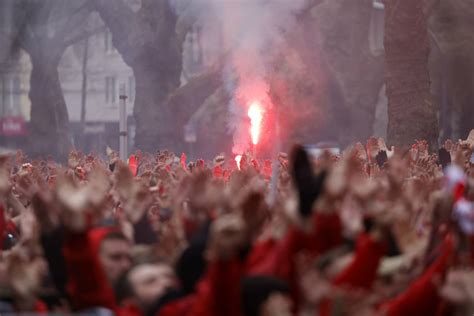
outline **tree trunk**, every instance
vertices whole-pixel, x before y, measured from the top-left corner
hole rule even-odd
[[[468,51],[464,52],[465,48],[458,51],[448,51],[449,57],[449,63],[447,75],[445,79],[447,82],[449,79],[449,97],[450,101],[449,105],[453,115],[457,118],[453,127],[454,131],[454,138],[465,138],[474,126],[474,108],[473,104],[474,98],[474,93],[472,87],[474,87],[474,77],[473,73],[474,69],[474,59]]]
[[[461,110],[462,115],[461,116],[459,130],[460,128],[460,136],[463,140],[464,139],[468,136],[471,130],[474,129],[474,98],[472,94],[472,90],[471,90],[465,101],[462,105]]]
[[[52,57],[45,59],[43,54],[30,54],[32,65],[32,70],[30,80],[30,86],[29,97],[31,101],[31,136],[32,134],[30,147],[32,156],[43,156],[52,155],[58,159],[64,159],[71,148],[69,129],[69,120],[65,101],[60,83],[58,71],[57,69],[60,57]]]
[[[134,106],[134,114],[136,125],[135,146],[143,150],[152,151],[165,148],[176,151],[184,149],[183,130],[186,119],[194,113],[193,106],[197,107],[218,87],[217,72],[213,73],[211,77],[204,77],[203,80],[208,80],[214,89],[207,89],[198,90],[201,85],[192,84],[191,89],[179,89],[182,69],[182,46],[187,28],[177,29],[178,19],[168,0],[142,0],[142,6],[138,12],[132,11],[124,1],[94,0],[94,4],[101,17],[111,32],[114,45],[121,55],[124,61],[133,69],[136,83],[136,96]],[[195,98],[188,97],[181,95],[172,95],[176,91],[195,96]],[[207,95],[203,96],[203,91],[207,91]]]
[[[373,14],[372,0],[358,1],[347,0],[342,3],[341,13],[347,23],[342,26],[347,37],[346,43],[338,43],[347,54],[337,54],[333,57],[329,52],[329,58],[338,58],[333,63],[337,63],[338,74],[336,74],[342,84],[346,103],[345,108],[347,120],[346,131],[341,131],[340,137],[343,144],[349,144],[358,141],[364,141],[374,133],[373,128],[377,102],[380,90],[383,85],[384,61],[384,55],[374,56],[370,47],[369,38],[372,14]],[[340,41],[335,39],[336,43]]]
[[[180,85],[182,45],[176,31],[177,17],[167,0],[143,1],[140,9],[136,13],[123,1],[96,0],[94,4],[102,19],[112,34],[113,43],[125,62],[133,69],[135,80],[136,97],[134,103],[134,114],[136,126],[135,146],[143,150],[150,151],[167,148],[172,150],[178,141],[175,137],[176,128],[172,114],[172,109],[167,108],[167,97]]]
[[[436,60],[435,66],[441,67],[440,59],[442,59],[446,70],[443,72],[439,71],[434,80],[441,81],[447,85],[447,92],[445,96],[447,103],[444,112],[450,116],[446,118],[441,117],[446,137],[454,139],[465,138],[474,126],[474,46],[474,34],[472,31],[474,28],[474,2],[462,0],[452,0],[448,1],[438,1],[436,6],[433,7],[432,17],[430,17],[430,29],[433,33],[437,44],[443,57]]]
[[[135,146],[143,150],[153,152],[159,149],[164,149],[175,150],[179,141],[176,137],[176,133],[179,126],[175,126],[175,122],[172,111],[167,105],[167,97],[177,86],[172,81],[169,76],[158,69],[145,67],[140,64],[138,65],[132,65],[136,83],[136,95],[134,107],[134,113],[136,124]]]
[[[327,72],[329,90],[333,96],[330,101],[330,107],[326,112],[331,111],[333,119],[328,124],[328,129],[334,140],[338,139],[342,146],[358,141],[364,141],[374,133],[373,128],[375,117],[376,106],[380,90],[383,85],[384,69],[384,58],[382,54],[374,54],[371,48],[371,27],[373,22],[377,27],[379,20],[373,20],[375,14],[372,0],[333,0],[324,2],[317,7],[311,20],[312,26],[304,27],[308,34],[306,41],[313,46],[311,50],[317,52],[313,60],[324,60],[327,65],[321,74],[315,73],[320,77]]]
[[[385,4],[386,15],[385,24],[385,70],[386,90],[388,101],[388,141],[393,145],[409,145],[417,139],[425,139],[435,148],[437,147],[438,131],[437,111],[432,101],[430,90],[430,82],[428,70],[428,64],[429,46],[426,17],[423,11],[423,1],[405,0],[387,0]]]

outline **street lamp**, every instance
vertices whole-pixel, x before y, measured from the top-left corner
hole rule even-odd
[[[127,145],[128,136],[127,127],[126,101],[127,97],[125,91],[125,84],[120,84],[120,94],[119,99],[120,97],[119,120],[119,128],[120,150],[120,159],[123,161],[127,161],[128,152]]]

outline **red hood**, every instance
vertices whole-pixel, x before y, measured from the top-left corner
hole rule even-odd
[[[106,236],[110,233],[115,232],[119,232],[119,229],[116,227],[98,227],[91,229],[88,233],[88,237],[91,249],[93,253],[98,254],[99,252],[100,247],[101,243]]]

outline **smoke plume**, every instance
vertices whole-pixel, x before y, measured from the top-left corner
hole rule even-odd
[[[192,19],[201,31],[201,43],[205,52],[213,52],[218,57],[225,56],[225,68],[223,72],[223,81],[225,86],[232,98],[229,104],[228,130],[233,134],[233,153],[239,154],[247,150],[249,145],[249,122],[247,114],[248,107],[251,102],[258,102],[262,105],[265,112],[271,111],[272,105],[269,95],[270,88],[268,80],[271,70],[271,63],[279,52],[284,41],[284,35],[293,28],[296,22],[296,14],[307,4],[307,0],[170,0],[180,16]]]

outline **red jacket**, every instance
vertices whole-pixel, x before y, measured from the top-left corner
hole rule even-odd
[[[213,263],[209,266],[206,275],[203,279],[197,286],[197,291],[194,301],[190,310],[186,315],[193,316],[240,316],[240,282],[243,275],[243,266],[239,259],[235,259],[230,261]]]
[[[437,276],[443,277],[446,271],[454,251],[454,240],[452,236],[447,235],[444,240],[441,246],[441,252],[439,256],[433,264],[416,280],[412,283],[408,289],[394,298],[385,302],[379,306],[378,310],[389,316],[399,316],[436,315],[437,312],[442,302],[442,300],[438,293],[438,290],[432,279]]]
[[[363,233],[358,237],[355,256],[351,263],[333,280],[333,284],[339,286],[343,286],[367,290],[370,290],[376,278],[379,264],[386,250],[386,248],[384,244],[374,240],[372,237],[365,233]]]
[[[311,233],[306,233],[297,228],[291,228],[281,241],[271,240],[257,243],[253,248],[246,261],[246,272],[251,275],[266,275],[280,278],[286,281],[290,286],[293,299],[294,302],[299,302],[300,294],[296,264],[296,255],[302,251],[305,251],[315,258],[319,255],[338,246],[342,243],[342,225],[338,214],[334,212],[329,214],[325,213],[314,213],[311,219],[313,225]],[[295,303],[295,312],[299,309]]]
[[[313,226],[311,233],[306,233],[296,228],[291,228],[287,234],[279,241],[272,239],[256,243],[253,247],[246,261],[246,273],[253,275],[266,275],[278,277],[291,281],[294,276],[295,270],[295,255],[304,250],[315,256],[319,255],[338,246],[342,243],[342,226],[338,213],[327,214],[323,213],[315,213],[311,219]]]
[[[358,238],[354,257],[352,261],[332,282],[333,285],[343,287],[366,290],[370,290],[376,278],[379,264],[386,250],[384,244],[374,240],[371,236],[365,233],[361,233]],[[332,308],[330,300],[324,300],[321,304],[319,310],[319,315],[331,315]]]
[[[211,263],[206,274],[197,286],[196,293],[166,305],[158,312],[157,316],[240,316],[240,281],[242,277],[243,267],[239,259],[226,262]]]
[[[142,313],[134,306],[120,307],[117,303],[112,289],[106,277],[98,257],[98,245],[109,229],[100,228],[81,233],[69,233],[66,237],[63,250],[67,267],[68,277],[68,290],[74,310],[83,310],[98,307],[108,308],[120,316],[138,316]],[[224,315],[239,316],[240,300],[240,289],[239,285],[242,274],[242,264],[238,259],[226,262],[211,263],[204,278],[199,282],[196,293],[167,305],[158,312],[158,316],[219,316]]]
[[[75,311],[98,307],[103,307],[113,310],[119,315],[119,311],[112,288],[107,279],[98,257],[98,246],[101,240],[100,236],[104,237],[108,230],[102,228],[95,230],[93,229],[88,232],[74,233],[69,232],[65,238],[63,246],[63,252],[66,264],[68,277],[67,290],[71,300],[71,305]]]
[[[185,316],[191,309],[196,300],[196,298],[194,295],[190,295],[186,297],[167,304],[160,309],[157,315],[158,316]]]

